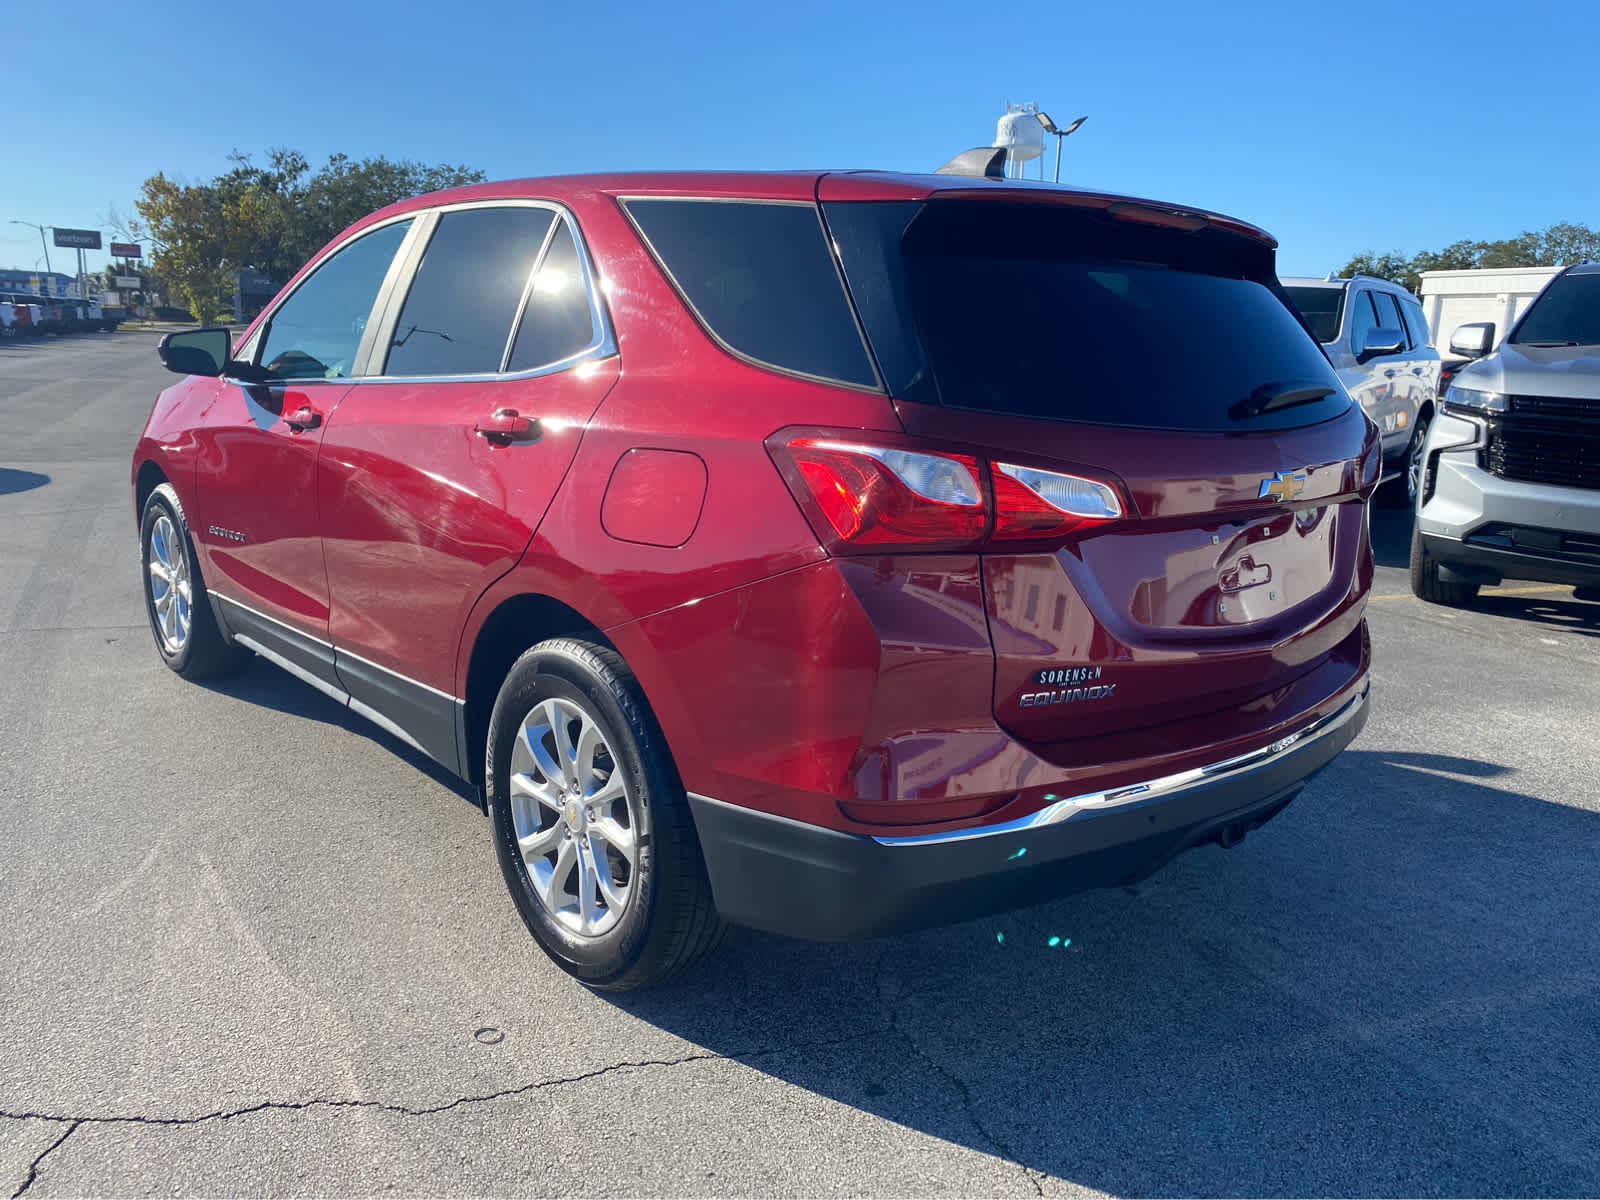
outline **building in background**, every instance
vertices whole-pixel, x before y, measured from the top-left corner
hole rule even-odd
[[[1494,324],[1496,342],[1500,341],[1547,282],[1562,268],[1558,267],[1508,268],[1426,271],[1421,274],[1421,300],[1434,344],[1443,358],[1449,358],[1449,339],[1454,330],[1465,323],[1490,322]]]

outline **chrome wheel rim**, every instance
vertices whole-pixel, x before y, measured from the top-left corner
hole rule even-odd
[[[1414,431],[1411,452],[1408,459],[1407,470],[1407,488],[1408,496],[1413,502],[1420,495],[1426,440],[1430,422],[1424,421]]]
[[[165,649],[172,654],[180,652],[187,643],[191,624],[192,586],[188,559],[175,524],[168,515],[161,514],[152,527],[147,565],[148,584],[157,633]]]
[[[580,705],[564,698],[551,698],[539,703],[522,719],[511,756],[509,788],[514,836],[537,898],[551,917],[575,935],[597,938],[617,926],[636,891],[638,856],[636,809],[601,725]]]

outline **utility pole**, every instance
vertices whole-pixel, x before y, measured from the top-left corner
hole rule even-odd
[[[38,229],[41,239],[41,243],[44,248],[44,256],[47,273],[53,273],[50,264],[48,250],[48,244],[45,238],[45,232],[46,226],[40,225],[30,222],[19,220],[13,220],[9,223],[20,224]]]

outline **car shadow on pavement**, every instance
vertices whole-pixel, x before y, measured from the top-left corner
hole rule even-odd
[[[1410,543],[1414,518],[1412,510],[1408,508],[1386,509],[1374,504],[1369,506],[1371,539],[1376,565],[1383,567],[1409,569]]]
[[[1535,596],[1501,596],[1481,593],[1470,605],[1471,611],[1548,626],[1553,629],[1591,637],[1600,637],[1600,603],[1581,601],[1559,594]]]
[[[24,492],[48,485],[51,481],[51,476],[37,472],[12,468],[0,467],[0,495],[9,495]]]
[[[334,699],[258,657],[253,657],[239,673],[222,678],[203,682],[200,686],[249,703],[332,725],[374,742],[481,811],[482,806],[475,790],[429,756],[342,705]]]
[[[1088,893],[989,921],[857,945],[819,946],[739,931],[706,963],[653,993],[612,998],[618,1008],[772,1077],[935,1138],[1012,1161],[1036,1177],[1017,1181],[1025,1194],[1046,1174],[1109,1193],[1155,1195],[1600,1195],[1600,922],[1600,813],[1521,794],[1511,768],[1441,755],[1354,750],[1344,754],[1280,817],[1232,851],[1201,848],[1135,887]],[[834,1161],[843,1147],[817,1147],[818,1159]]]

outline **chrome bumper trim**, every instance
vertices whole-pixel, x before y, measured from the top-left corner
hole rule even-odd
[[[959,842],[1026,831],[1062,822],[1082,811],[1102,810],[1171,794],[1255,769],[1285,754],[1333,734],[1353,719],[1367,702],[1370,689],[1370,675],[1362,680],[1359,693],[1340,709],[1296,732],[1257,749],[1219,762],[1132,785],[1058,800],[1031,815],[1001,824],[966,828],[945,832],[900,837],[874,836],[872,840],[884,846],[900,847]]]

